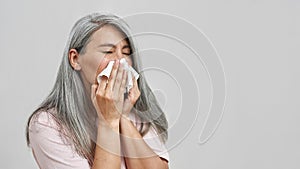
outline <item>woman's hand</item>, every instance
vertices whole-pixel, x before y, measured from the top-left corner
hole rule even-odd
[[[133,86],[129,91],[128,96],[125,100],[123,106],[123,111],[122,115],[126,117],[127,118],[132,108],[136,102],[138,98],[139,98],[141,93],[140,92],[139,88],[138,87],[137,81],[133,75],[132,81],[133,79]],[[130,71],[129,73],[131,73]]]
[[[115,62],[109,78],[109,80],[108,78],[102,75],[100,84],[93,84],[92,86],[91,95],[93,103],[98,113],[98,116],[100,121],[102,120],[108,122],[108,124],[113,125],[118,125],[121,114],[122,114],[124,101],[124,94],[127,76],[127,72],[124,70],[123,66],[120,65],[119,60],[115,60]]]

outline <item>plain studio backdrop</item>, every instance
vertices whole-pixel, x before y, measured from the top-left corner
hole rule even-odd
[[[70,29],[78,18],[90,13],[105,11],[115,13],[121,17],[146,12],[152,12],[169,14],[183,18],[201,30],[216,48],[223,66],[226,77],[226,102],[222,120],[213,136],[204,144],[198,144],[201,130],[208,108],[210,96],[208,78],[200,62],[196,63],[200,71],[195,71],[188,53],[183,52],[175,43],[168,45],[168,39],[163,40],[156,36],[144,36],[138,39],[139,46],[146,49],[153,47],[158,50],[145,50],[142,60],[145,67],[157,67],[161,66],[169,71],[164,72],[151,70],[146,72],[149,83],[154,89],[157,96],[170,121],[170,138],[168,142],[170,157],[170,168],[175,169],[189,168],[198,169],[293,169],[300,168],[300,110],[299,106],[300,94],[300,69],[299,64],[300,48],[300,1],[294,0],[234,0],[220,1],[210,0],[189,2],[185,1],[178,2],[169,0],[165,1],[154,0],[148,1],[106,1],[94,0],[90,1],[68,0],[61,1],[57,0],[48,1],[30,0],[25,1],[3,0],[0,3],[1,32],[0,58],[1,96],[0,106],[1,118],[0,126],[1,130],[1,139],[0,168],[4,169],[27,168],[38,168],[31,153],[30,149],[26,147],[25,136],[26,121],[31,113],[49,92],[53,85]],[[190,131],[180,130],[181,125],[190,124],[193,116],[199,110],[199,114],[195,120]],[[196,88],[192,80],[197,81],[201,102],[192,94]],[[172,54],[172,49],[166,49],[163,45],[172,46],[176,54]],[[193,109],[193,104],[199,102],[200,109]],[[161,28],[166,28],[169,22],[161,23]],[[156,22],[145,19],[141,24]],[[183,103],[182,109],[177,103]],[[173,74],[177,70],[181,71],[177,74]],[[196,75],[192,78],[189,73]],[[187,86],[192,87],[188,91]]]

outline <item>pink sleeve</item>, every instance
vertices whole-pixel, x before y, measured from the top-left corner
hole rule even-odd
[[[157,155],[166,160],[169,162],[169,155],[164,143],[161,141],[157,133],[153,127],[150,127],[149,131],[143,136],[144,141],[148,144],[148,146],[152,148],[152,149]]]
[[[154,128],[151,126],[149,130],[143,137],[144,140],[147,144],[153,151],[154,152],[160,157],[168,161],[169,163],[169,155],[164,143],[160,140],[159,136]],[[133,122],[136,127],[136,128],[140,128],[140,122],[141,122],[137,115],[131,114],[130,113],[129,117]]]
[[[41,169],[54,169],[58,168],[69,169],[90,169],[88,162],[85,158],[79,156],[72,148],[70,144],[69,144],[61,137],[56,124],[51,116],[46,112],[39,112],[36,119],[32,119],[29,128],[30,148],[31,146],[36,161]]]

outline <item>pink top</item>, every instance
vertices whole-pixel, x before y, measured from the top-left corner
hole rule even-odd
[[[31,120],[29,127],[30,148],[32,148],[33,154],[37,163],[40,168],[45,169],[90,169],[87,159],[80,156],[72,149],[71,144],[61,137],[56,123],[53,118],[49,113],[42,111],[43,112],[38,112],[36,120]],[[144,140],[152,149],[157,155],[166,160],[169,161],[169,155],[164,144],[160,140],[156,132],[152,126],[148,133],[143,136]],[[121,169],[126,169],[126,168],[123,156],[121,159]],[[130,116],[131,120],[135,121],[135,116]],[[145,139],[150,138],[152,139]]]

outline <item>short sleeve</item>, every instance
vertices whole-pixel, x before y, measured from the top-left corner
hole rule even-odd
[[[169,162],[169,154],[165,145],[161,140],[155,129],[151,126],[149,130],[143,137],[144,140],[147,144],[153,151],[155,153],[161,158],[162,158]],[[130,113],[129,117],[133,122],[135,126],[137,129],[140,128],[140,124],[141,122],[137,115],[131,114]]]
[[[169,162],[169,155],[164,143],[163,143],[159,137],[159,136],[156,131],[153,127],[150,127],[149,131],[143,136],[144,141],[145,141],[152,150],[160,157],[164,159]]]
[[[46,112],[39,112],[31,121],[29,127],[29,132],[30,146],[32,149],[35,159],[41,169],[57,169],[61,168],[66,169],[88,169],[90,168],[87,160],[79,155],[72,149],[71,145],[66,140],[62,138],[57,126],[52,117]]]

